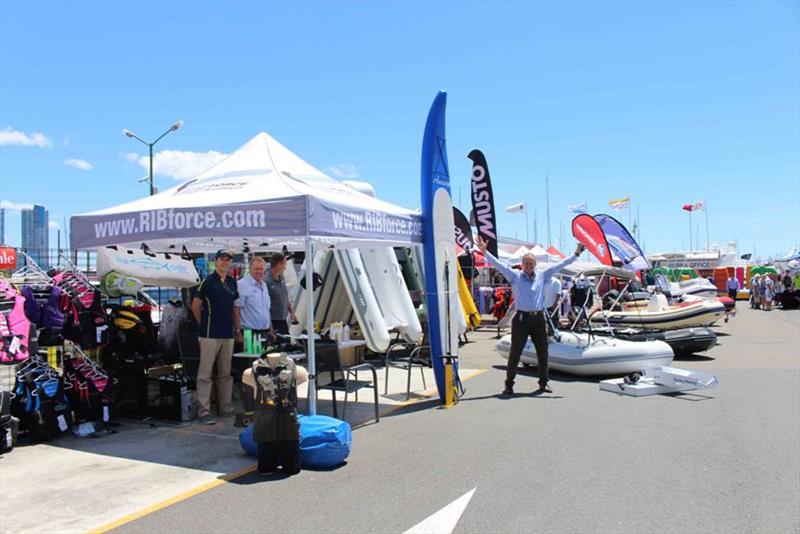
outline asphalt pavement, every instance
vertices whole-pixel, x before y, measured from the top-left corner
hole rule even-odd
[[[562,374],[552,374],[553,395],[530,396],[536,385],[535,370],[522,370],[513,399],[500,397],[506,364],[494,351],[493,329],[472,333],[461,355],[464,367],[489,369],[466,383],[467,394],[455,408],[444,409],[423,403],[382,417],[380,423],[359,428],[353,433],[353,450],[346,464],[333,470],[305,470],[293,477],[246,475],[123,525],[113,532],[381,532],[404,532],[471,490],[476,489],[453,532],[800,532],[800,311],[751,311],[739,302],[740,314],[728,323],[718,325],[719,345],[703,354],[675,361],[674,366],[716,373],[720,383],[716,389],[690,394],[636,398],[600,391],[596,379],[579,379]]]

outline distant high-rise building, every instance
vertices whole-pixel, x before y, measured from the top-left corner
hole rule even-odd
[[[32,259],[43,268],[49,268],[48,256],[49,242],[49,221],[48,212],[45,207],[38,205],[34,205],[32,209],[21,209],[21,246]]]

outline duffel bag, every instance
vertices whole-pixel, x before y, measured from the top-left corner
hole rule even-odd
[[[97,276],[101,278],[110,273],[134,278],[146,285],[151,286],[185,288],[192,287],[200,283],[200,279],[192,260],[187,254],[153,253],[144,243],[142,249],[130,249],[114,246],[109,246],[98,249],[97,258]]]
[[[300,449],[301,463],[304,468],[326,468],[338,466],[343,463],[350,453],[352,446],[352,437],[350,424],[344,421],[321,415],[313,416],[299,416],[298,420],[300,424]],[[240,444],[247,454],[257,457],[257,445],[253,437],[253,425],[251,424],[239,436]]]

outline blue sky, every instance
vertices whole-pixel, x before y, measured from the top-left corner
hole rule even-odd
[[[421,137],[428,109],[438,89],[448,90],[447,133],[454,201],[468,208],[469,151],[477,147],[486,153],[494,186],[501,234],[525,238],[524,216],[504,213],[502,207],[523,201],[538,212],[539,242],[546,240],[544,179],[550,175],[552,241],[557,241],[562,223],[570,244],[568,204],[587,201],[591,213],[609,212],[607,200],[629,195],[641,215],[641,236],[648,253],[688,248],[689,220],[681,205],[703,199],[708,203],[711,242],[738,240],[740,252],[781,255],[797,244],[800,233],[800,12],[798,2],[367,3],[128,3],[4,2],[0,4],[0,197],[6,207],[7,243],[20,244],[18,206],[35,202],[49,207],[51,220],[62,226],[63,218],[145,196],[146,147],[120,134],[122,127],[153,140],[179,118],[186,125],[157,144],[156,183],[165,190],[265,130],[313,165],[336,176],[370,181],[381,197],[407,207],[418,207]],[[705,245],[704,218],[693,218]]]

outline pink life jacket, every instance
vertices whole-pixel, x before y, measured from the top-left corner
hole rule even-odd
[[[29,355],[28,349],[29,345],[30,322],[24,314],[25,298],[12,287],[0,280],[0,298],[14,301],[13,308],[7,312],[0,312],[0,363],[15,363],[27,359]]]

